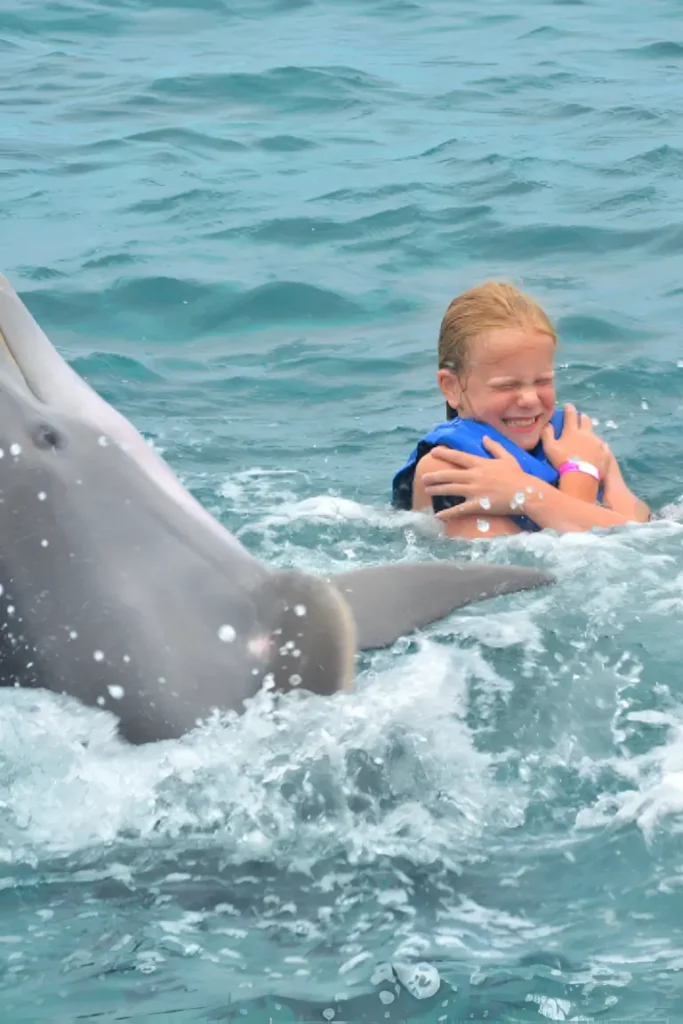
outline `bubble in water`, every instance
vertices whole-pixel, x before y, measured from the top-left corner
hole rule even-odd
[[[233,642],[236,638],[236,631],[231,625],[225,624],[218,629],[218,636],[221,641],[227,643]]]
[[[415,999],[425,999],[433,997],[440,988],[440,978],[438,970],[432,965],[424,961],[415,965],[404,963],[393,964],[394,971],[399,981]]]
[[[98,650],[94,651],[93,656],[94,660],[100,662],[104,660],[104,654],[101,650]]]
[[[490,498],[485,496],[480,499],[479,503],[483,509],[488,510],[491,508],[491,502]]]
[[[10,454],[16,457],[20,455],[22,450],[21,445],[17,443],[10,444]]]
[[[484,533],[489,531],[490,527],[490,521],[483,519],[479,519],[477,522],[477,528],[480,532]]]
[[[297,616],[302,617],[306,614],[307,610],[305,605],[299,604],[294,607],[294,611]]]
[[[45,501],[47,496],[45,491],[41,491],[37,493],[38,500],[43,501]]]
[[[119,700],[123,698],[125,692],[123,687],[119,685],[111,684],[107,688],[112,698],[116,700]]]

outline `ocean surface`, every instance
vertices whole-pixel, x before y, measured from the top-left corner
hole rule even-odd
[[[207,726],[184,740],[131,750],[118,741],[106,715],[42,693],[0,692],[0,1008],[3,1024],[88,1021],[410,1022],[681,1021],[683,1008],[683,24],[675,0],[141,0],[13,0],[0,10],[0,267],[73,367],[141,429],[204,504],[262,560],[316,571],[415,558],[462,558],[545,566],[557,576],[554,588],[473,605],[391,650],[361,658],[355,694],[287,709],[275,720],[263,700],[237,722]],[[430,520],[389,510],[390,479],[422,433],[443,417],[435,382],[436,337],[443,310],[458,290],[497,275],[533,291],[560,328],[559,394],[590,413],[616,452],[630,484],[662,517],[646,526],[560,537],[551,533],[472,543],[444,541]]]

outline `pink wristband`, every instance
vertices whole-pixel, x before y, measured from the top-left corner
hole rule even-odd
[[[601,475],[598,469],[591,463],[578,459],[569,459],[560,466],[558,470],[560,477],[569,472],[580,472],[589,475],[599,482],[601,481]]]

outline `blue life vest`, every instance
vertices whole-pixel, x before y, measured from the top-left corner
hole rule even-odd
[[[397,472],[393,479],[392,490],[392,504],[395,508],[408,510],[412,508],[413,481],[417,464],[421,458],[437,445],[443,445],[461,451],[487,458],[493,457],[482,444],[485,435],[500,444],[516,458],[522,470],[554,486],[559,484],[559,474],[549,461],[540,442],[532,451],[526,451],[491,427],[473,420],[458,417],[439,424],[421,440],[411,454],[406,465]],[[434,497],[432,501],[435,512],[461,503],[465,498]],[[511,517],[523,531],[534,532],[541,528],[525,515],[512,515]],[[561,409],[555,411],[551,419],[556,438],[562,433],[565,413]]]

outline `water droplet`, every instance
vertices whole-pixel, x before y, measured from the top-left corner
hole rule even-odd
[[[307,610],[306,606],[302,604],[299,604],[294,607],[294,611],[297,616],[302,617],[306,614]]]
[[[9,616],[13,616],[15,612],[15,608],[13,605],[9,605],[7,609],[7,612]]]
[[[130,663],[131,659],[129,655],[128,656],[127,654],[123,656],[123,659],[124,663]]]
[[[108,438],[104,435],[100,435],[98,438],[98,445],[104,447],[108,446],[109,442]]]
[[[47,496],[45,491],[41,491],[37,493],[38,500],[43,501],[45,501]]]
[[[676,364],[677,366],[677,368],[683,368],[683,359],[679,359]]]
[[[105,698],[101,696],[97,698],[97,704],[101,706],[104,706],[105,702]]]
[[[42,539],[41,542],[41,546],[44,548],[48,547],[48,543],[49,543],[47,539]]]
[[[0,585],[0,595],[1,597],[4,593],[4,587],[1,583]]]
[[[605,428],[607,429],[614,430],[618,429],[617,424],[612,420],[607,420],[605,423]]]
[[[486,510],[490,510],[491,506],[491,502],[490,498],[485,496],[481,498],[479,502],[482,508]]]
[[[513,509],[523,506],[525,501],[525,493],[521,492],[516,492],[510,504],[510,508]]]
[[[0,450],[0,458],[3,458],[5,453],[4,452],[4,451],[1,447]]]
[[[393,965],[396,976],[411,995],[418,999],[425,999],[433,997],[440,988],[440,978],[438,970],[431,964],[423,962],[416,965],[405,963],[397,963]]]
[[[289,678],[289,682],[291,686],[295,687],[300,685],[302,681],[302,677],[297,674],[292,674]]]
[[[94,660],[100,662],[104,660],[104,654],[101,650],[97,650],[93,652],[93,656]]]
[[[386,990],[382,990],[379,994],[379,998],[381,1002],[385,1005],[389,1005],[394,1002],[395,998],[394,994],[391,992]]]
[[[331,1021],[335,1018],[335,1010],[332,1008],[327,1008],[322,1011],[322,1015],[326,1021]]]
[[[12,455],[16,457],[20,455],[22,450],[21,445],[17,443],[10,444],[9,450]]]
[[[641,404],[641,409],[646,411],[649,409],[649,405],[647,401],[642,399]]]
[[[123,687],[119,685],[111,684],[107,688],[112,698],[116,700],[119,700],[123,698],[125,692]]]
[[[73,640],[73,639],[77,639],[78,635],[77,631],[73,630],[71,630],[69,634],[69,638]]]
[[[227,643],[233,642],[236,638],[236,631],[231,625],[223,624],[218,631],[218,636],[221,641]]]
[[[480,532],[484,533],[488,532],[490,528],[490,524],[488,520],[482,519],[477,519],[477,528]]]

